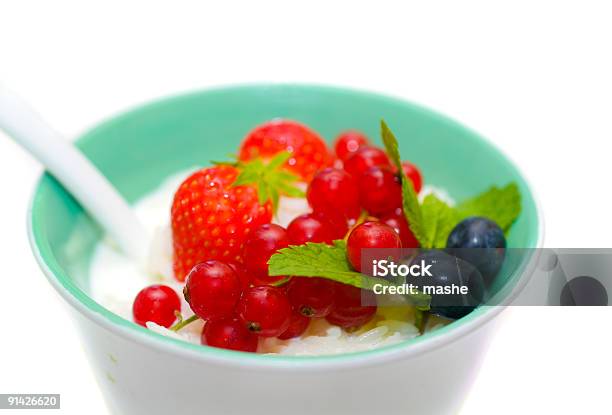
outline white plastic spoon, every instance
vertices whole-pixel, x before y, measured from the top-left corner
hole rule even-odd
[[[86,157],[74,146],[63,138],[55,131],[32,109],[18,96],[0,85],[0,129],[4,131],[42,163],[51,174],[68,190],[115,241],[124,253],[143,264],[150,243],[148,234],[127,203],[114,187]]]

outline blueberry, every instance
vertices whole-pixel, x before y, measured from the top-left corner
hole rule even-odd
[[[413,259],[412,264],[431,264],[429,271],[432,275],[415,277],[412,281],[422,292],[424,285],[438,289],[450,289],[453,284],[457,287],[467,286],[467,294],[454,293],[448,294],[432,294],[430,312],[447,318],[458,319],[470,313],[483,301],[485,294],[484,283],[479,271],[471,264],[459,258],[450,255],[440,250],[423,251]]]
[[[450,234],[447,241],[448,252],[455,256],[471,263],[479,270],[487,286],[490,286],[496,276],[499,272],[503,263],[505,255],[506,242],[503,231],[495,222],[483,217],[470,217],[457,224]]]

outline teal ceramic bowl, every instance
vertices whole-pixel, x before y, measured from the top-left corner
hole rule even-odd
[[[210,413],[240,413],[255,402],[267,414],[280,412],[281,405],[270,405],[266,397],[278,403],[280,393],[287,397],[286,406],[300,400],[298,387],[306,387],[327,397],[327,406],[321,407],[322,413],[364,413],[379,408],[367,397],[390,388],[401,391],[411,399],[388,399],[388,412],[409,409],[421,414],[455,412],[478,365],[493,318],[499,313],[500,307],[483,307],[461,320],[435,332],[404,343],[367,352],[321,357],[287,357],[247,354],[197,346],[157,335],[108,311],[89,297],[89,260],[103,233],[71,196],[51,177],[45,174],[36,188],[30,211],[30,237],[35,256],[53,286],[70,303],[100,383],[112,411],[127,414],[188,413],[209,408]],[[79,138],[78,146],[131,203],[153,191],[166,177],[195,165],[204,165],[235,152],[241,139],[256,125],[278,116],[306,123],[330,141],[342,130],[356,128],[378,141],[379,119],[384,118],[397,135],[403,156],[419,164],[427,184],[445,188],[457,201],[494,186],[516,181],[522,194],[522,214],[508,235],[508,246],[526,248],[541,247],[542,221],[532,190],[516,166],[488,141],[454,121],[416,105],[397,99],[365,92],[329,87],[301,85],[256,85],[214,89],[178,96],[144,105],[102,123]],[[526,262],[505,273],[500,284],[508,300],[523,286]],[[224,391],[224,385],[239,381],[248,387],[233,398]],[[436,383],[443,376],[450,385],[443,398],[435,395]],[[361,387],[355,380],[362,376],[376,376],[376,386]],[[193,399],[203,393],[215,398],[204,404]],[[296,409],[296,413],[317,413],[316,408]],[[164,388],[156,386],[155,379],[165,379]],[[356,401],[346,407],[349,394]]]

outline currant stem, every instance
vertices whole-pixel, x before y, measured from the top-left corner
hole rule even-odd
[[[424,334],[425,328],[428,322],[430,314],[429,312],[421,309],[417,307],[416,309],[415,318],[415,324],[418,329],[420,334]]]
[[[287,277],[277,281],[273,282],[267,285],[269,285],[274,287],[278,287],[283,285],[287,283],[291,278],[292,277]]]
[[[180,321],[171,327],[169,329],[176,332],[193,322],[199,320],[199,317],[196,315],[194,315],[185,320]]]
[[[346,241],[353,230],[354,229],[361,224],[365,222],[368,217],[369,216],[367,211],[363,210],[360,215],[357,219],[355,223],[350,227],[345,236],[343,239]]]

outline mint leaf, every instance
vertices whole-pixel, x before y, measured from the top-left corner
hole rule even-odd
[[[335,240],[332,245],[308,242],[303,245],[295,246],[295,245],[284,248],[273,254],[268,262],[269,276],[286,276],[319,277],[354,286],[358,288],[372,290],[375,284],[381,284],[387,286],[393,285],[390,281],[381,278],[371,277],[352,270],[346,255],[346,240]],[[417,294],[409,297],[413,303],[423,309],[428,309],[432,297],[422,294]]]
[[[397,168],[401,179],[402,189],[402,204],[403,210],[410,228],[415,237],[421,246],[425,246],[428,238],[420,205],[412,181],[407,178],[403,171],[401,164],[401,158],[399,152],[399,146],[396,138],[384,120],[381,120],[381,137],[388,155]]]
[[[270,276],[281,276],[285,275],[307,277],[322,277],[361,288],[368,288],[364,285],[365,275],[352,270],[346,256],[346,242],[342,240],[336,240],[332,246],[324,243],[316,243],[308,242],[304,245],[292,246],[280,250],[272,256],[268,262]],[[383,283],[389,284],[383,279]]]
[[[427,235],[423,217],[423,213],[419,204],[417,195],[415,191],[412,183],[402,171],[401,175],[402,195],[403,200],[402,203],[402,207],[411,231],[421,246],[427,239]]]
[[[506,233],[518,217],[521,211],[521,196],[518,187],[516,183],[511,183],[501,188],[494,186],[477,196],[460,203],[456,208],[459,221],[471,216],[481,216],[495,221]]]
[[[381,120],[381,137],[386,150],[387,154],[391,160],[395,165],[399,171],[402,171],[401,161],[401,157],[399,151],[399,147],[398,142],[396,138],[384,120]]]
[[[424,228],[428,237],[422,246],[426,248],[444,248],[450,233],[457,224],[468,217],[477,216],[489,218],[495,222],[507,233],[513,223],[521,212],[521,199],[518,187],[515,183],[511,183],[501,188],[494,186],[479,195],[465,201],[453,208],[432,194],[428,195],[424,200],[421,206]]]
[[[398,141],[384,120],[381,120],[381,137],[388,155],[393,163],[397,167],[401,178],[402,186],[403,210],[411,230],[422,248],[444,248],[449,234],[460,221],[471,216],[479,216],[486,217],[496,222],[506,233],[521,212],[521,197],[516,183],[511,183],[502,188],[494,186],[480,195],[465,201],[454,208],[439,199],[434,195],[427,196],[421,205],[411,181],[405,176],[401,167],[401,157],[399,151]]]
[[[445,248],[449,234],[459,221],[458,212],[432,193],[424,198],[421,208],[423,216],[423,222],[427,237],[426,241],[420,245],[425,248]]]

